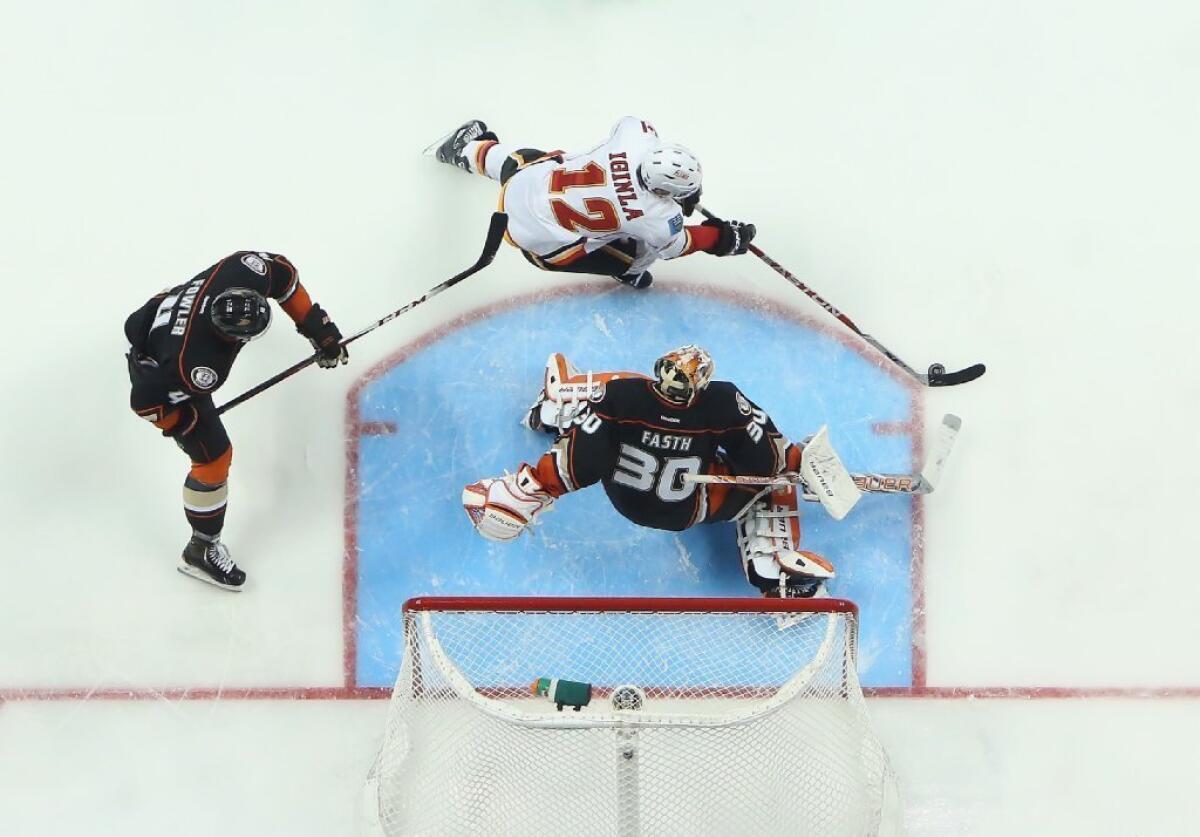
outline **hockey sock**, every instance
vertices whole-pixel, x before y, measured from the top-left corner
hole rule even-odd
[[[502,144],[490,139],[475,141],[467,144],[463,152],[472,172],[486,176],[498,182],[501,178],[501,170],[504,162],[510,154],[520,148],[512,144]]]
[[[186,518],[196,533],[214,538],[222,531],[226,510],[228,489],[226,483],[211,485],[199,481],[190,476],[185,481],[183,488],[183,504]]]

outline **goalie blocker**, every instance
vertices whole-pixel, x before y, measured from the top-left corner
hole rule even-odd
[[[731,477],[739,475],[766,478],[803,468],[825,481],[829,503],[843,503],[843,515],[852,505],[837,488],[853,487],[828,443],[820,433],[805,445],[791,443],[778,431],[770,417],[730,382],[713,380],[714,362],[704,348],[686,345],[657,359],[652,376],[634,372],[581,373],[560,354],[550,355],[540,394],[520,422],[527,427],[556,436],[552,447],[532,465],[523,462],[513,474],[480,480],[463,489],[462,504],[480,536],[497,542],[514,540],[564,495],[600,482],[616,510],[636,524],[676,532],[702,523],[731,522],[736,526],[738,546],[747,580],[768,596],[816,596],[836,571],[825,558],[800,548],[802,530],[797,486],[770,487],[698,483],[687,476]]]

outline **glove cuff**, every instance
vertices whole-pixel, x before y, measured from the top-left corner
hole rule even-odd
[[[328,322],[328,315],[317,303],[313,303],[303,319],[296,325],[297,332],[312,340],[319,338],[320,331],[323,325]]]

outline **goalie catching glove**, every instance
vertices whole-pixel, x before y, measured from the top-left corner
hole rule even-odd
[[[499,478],[485,478],[464,488],[462,495],[463,506],[476,531],[487,540],[502,542],[513,540],[540,514],[553,504],[555,497],[542,486],[528,464],[522,464],[515,474],[509,474]]]

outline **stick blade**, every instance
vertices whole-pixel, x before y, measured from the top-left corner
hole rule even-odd
[[[979,363],[960,370],[947,372],[939,368],[931,368],[930,373],[927,377],[927,386],[934,387],[955,386],[976,380],[986,372],[986,365]]]
[[[946,414],[943,418],[927,462],[920,475],[921,482],[926,492],[933,491],[939,482],[959,431],[962,423],[958,416],[951,414]]]
[[[828,428],[823,425],[815,435],[807,441],[802,452],[800,475],[809,492],[813,493],[829,514],[836,520],[842,520],[861,498],[861,492],[828,439]]]
[[[481,257],[481,266],[489,264],[495,257],[505,236],[508,219],[507,213],[497,211],[492,214],[484,247]]]

